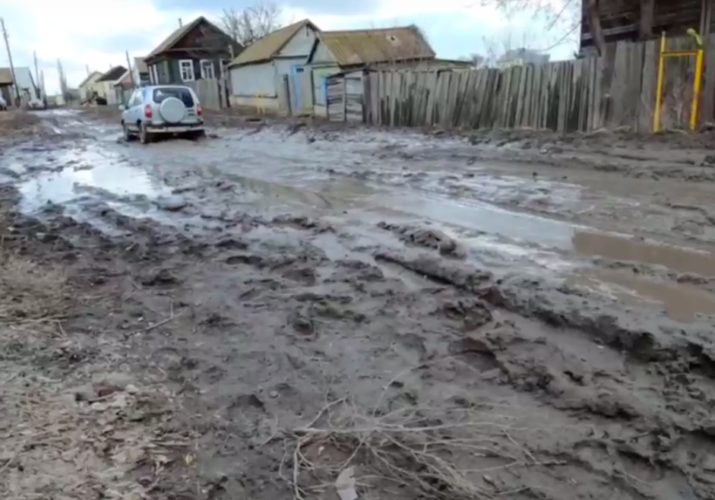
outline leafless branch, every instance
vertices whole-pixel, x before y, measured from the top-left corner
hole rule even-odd
[[[260,1],[254,5],[241,10],[231,8],[224,9],[220,19],[223,28],[232,38],[244,46],[248,46],[264,36],[280,27],[280,19],[281,9],[276,3]]]
[[[573,0],[562,0],[558,2],[551,0],[481,0],[481,5],[495,7],[506,15],[510,19],[517,16],[522,17],[529,14],[545,25],[547,34],[556,39],[572,37],[577,30],[573,26],[580,26],[582,17],[581,2]]]

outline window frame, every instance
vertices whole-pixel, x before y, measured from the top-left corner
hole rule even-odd
[[[199,61],[200,67],[201,79],[216,79],[215,69],[215,65],[213,60],[206,59],[202,59]],[[206,66],[210,67],[210,72],[212,76],[208,77],[205,70]]]
[[[187,82],[191,82],[195,81],[195,69],[194,60],[190,59],[179,60],[179,73],[182,81]],[[184,71],[185,69],[189,69],[185,64],[190,65],[190,78],[185,78]]]

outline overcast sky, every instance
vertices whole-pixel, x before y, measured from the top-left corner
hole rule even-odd
[[[125,50],[129,51],[131,57],[142,56],[148,53],[177,27],[180,17],[186,23],[200,15],[217,21],[223,8],[240,8],[252,4],[253,0],[30,0],[0,0],[0,8],[9,36],[15,66],[33,66],[33,50],[37,53],[40,69],[44,71],[47,92],[52,93],[58,90],[57,59],[61,59],[70,87],[76,86],[86,75],[86,69],[105,71],[112,65],[126,65]],[[283,22],[290,22],[309,18],[322,30],[380,27],[415,23],[423,29],[439,57],[454,58],[484,51],[484,38],[502,37],[511,32],[519,38],[526,34],[535,48],[547,48],[558,34],[542,37],[543,26],[533,20],[530,15],[509,20],[495,9],[481,6],[480,0],[364,0],[360,2],[337,2],[333,0],[291,0],[277,3],[283,6]],[[563,43],[551,51],[553,57],[562,59],[570,56],[576,47]],[[8,66],[5,50],[0,54],[0,66]]]

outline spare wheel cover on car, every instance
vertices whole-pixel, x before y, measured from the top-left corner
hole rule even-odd
[[[163,120],[169,123],[178,123],[185,117],[185,105],[180,99],[173,97],[168,97],[161,103],[159,111]]]

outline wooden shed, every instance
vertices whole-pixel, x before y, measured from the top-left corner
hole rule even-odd
[[[366,75],[369,70],[363,68],[354,70],[337,73],[328,77],[326,85],[327,116],[330,121],[339,121],[364,122],[364,102]]]

